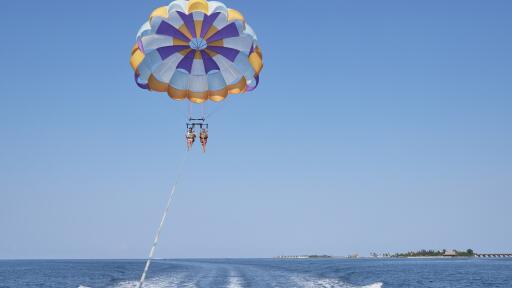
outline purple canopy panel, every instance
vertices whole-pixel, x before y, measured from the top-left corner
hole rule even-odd
[[[235,22],[234,22],[227,25],[215,33],[207,39],[206,39],[208,43],[227,38],[236,37],[240,36],[237,26]]]
[[[221,70],[220,69],[217,63],[203,50],[200,50],[201,53],[204,65],[205,71],[207,74],[211,71],[217,70]]]
[[[255,85],[251,87],[247,86],[247,91],[252,91],[254,90],[258,87],[259,83],[259,75],[258,75],[254,77],[256,81],[256,84]]]
[[[205,38],[204,37],[220,14],[220,12],[217,12],[210,15],[205,15],[204,17],[200,35],[201,38]]]
[[[166,59],[172,55],[185,49],[189,48],[189,46],[181,45],[177,45],[175,46],[169,46],[157,48],[157,52],[158,52],[162,60],[164,60]]]
[[[135,81],[138,87],[140,87],[140,88],[148,90],[149,89],[149,85],[147,84],[140,83],[138,80],[139,74],[138,76],[136,72],[134,75]]]
[[[190,50],[185,56],[178,64],[177,67],[177,69],[181,69],[180,68],[185,70],[189,73],[191,73],[192,66],[194,58],[195,53],[196,51],[194,50]]]
[[[164,21],[162,21],[159,26],[155,34],[171,36],[171,37],[179,39],[188,42],[191,40],[184,34],[176,28],[170,24]]]
[[[140,38],[138,41],[137,39],[137,44],[140,51],[144,54],[145,54],[143,44]]]
[[[192,12],[191,14],[186,14],[182,12],[178,11],[177,12],[177,13],[183,21],[187,28],[191,34],[193,38],[197,38],[195,27],[195,25],[193,16]]]
[[[231,61],[232,62],[234,62],[240,51],[232,48],[227,47],[215,46],[208,46],[206,49],[217,53],[220,54]]]

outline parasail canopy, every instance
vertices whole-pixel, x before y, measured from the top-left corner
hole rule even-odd
[[[222,101],[230,94],[238,94],[254,90],[258,85],[260,72],[263,66],[262,54],[257,41],[257,37],[240,12],[227,8],[222,2],[201,0],[176,0],[165,6],[154,10],[149,19],[139,30],[132,52],[130,63],[135,72],[135,80],[138,86],[151,91],[166,92],[173,100],[182,100],[187,99],[195,103],[203,103],[209,99],[216,102]]]

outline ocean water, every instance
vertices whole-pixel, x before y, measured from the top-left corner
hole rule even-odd
[[[157,260],[151,267],[145,287],[150,288],[175,287],[224,287],[228,288],[247,287],[261,288],[280,287],[290,288],[297,287],[317,288],[315,287],[372,288],[384,287],[389,288],[416,287],[449,288],[465,287],[478,288],[502,287],[512,288],[512,259],[334,259],[302,260],[260,259],[196,259],[194,260]],[[144,261],[138,260],[24,260],[20,261],[0,261],[0,288],[23,288],[42,287],[69,288],[101,287],[122,288],[135,287],[144,265]]]

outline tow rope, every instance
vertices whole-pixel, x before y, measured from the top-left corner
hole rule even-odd
[[[148,257],[146,261],[144,269],[142,274],[140,280],[135,288],[143,288],[144,282],[148,271],[152,261],[160,237],[161,231],[165,223],[176,189],[181,177],[186,161],[188,157],[188,153],[185,153],[178,170],[178,173],[174,183],[173,183],[167,202],[165,209],[162,216],[160,224],[158,228]]]

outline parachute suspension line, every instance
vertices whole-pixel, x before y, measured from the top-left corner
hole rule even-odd
[[[208,119],[224,108],[227,102],[232,97],[229,97],[219,103],[209,114],[208,113],[206,117],[203,118]]]
[[[148,257],[146,261],[144,269],[142,274],[140,280],[135,288],[143,288],[144,282],[148,271],[150,266],[153,259],[154,253],[158,244],[161,232],[168,214],[177,186],[181,178],[182,173],[187,159],[188,153],[185,154],[180,164],[177,176],[172,186],[167,202],[165,209],[162,216],[160,224],[158,228]]]

